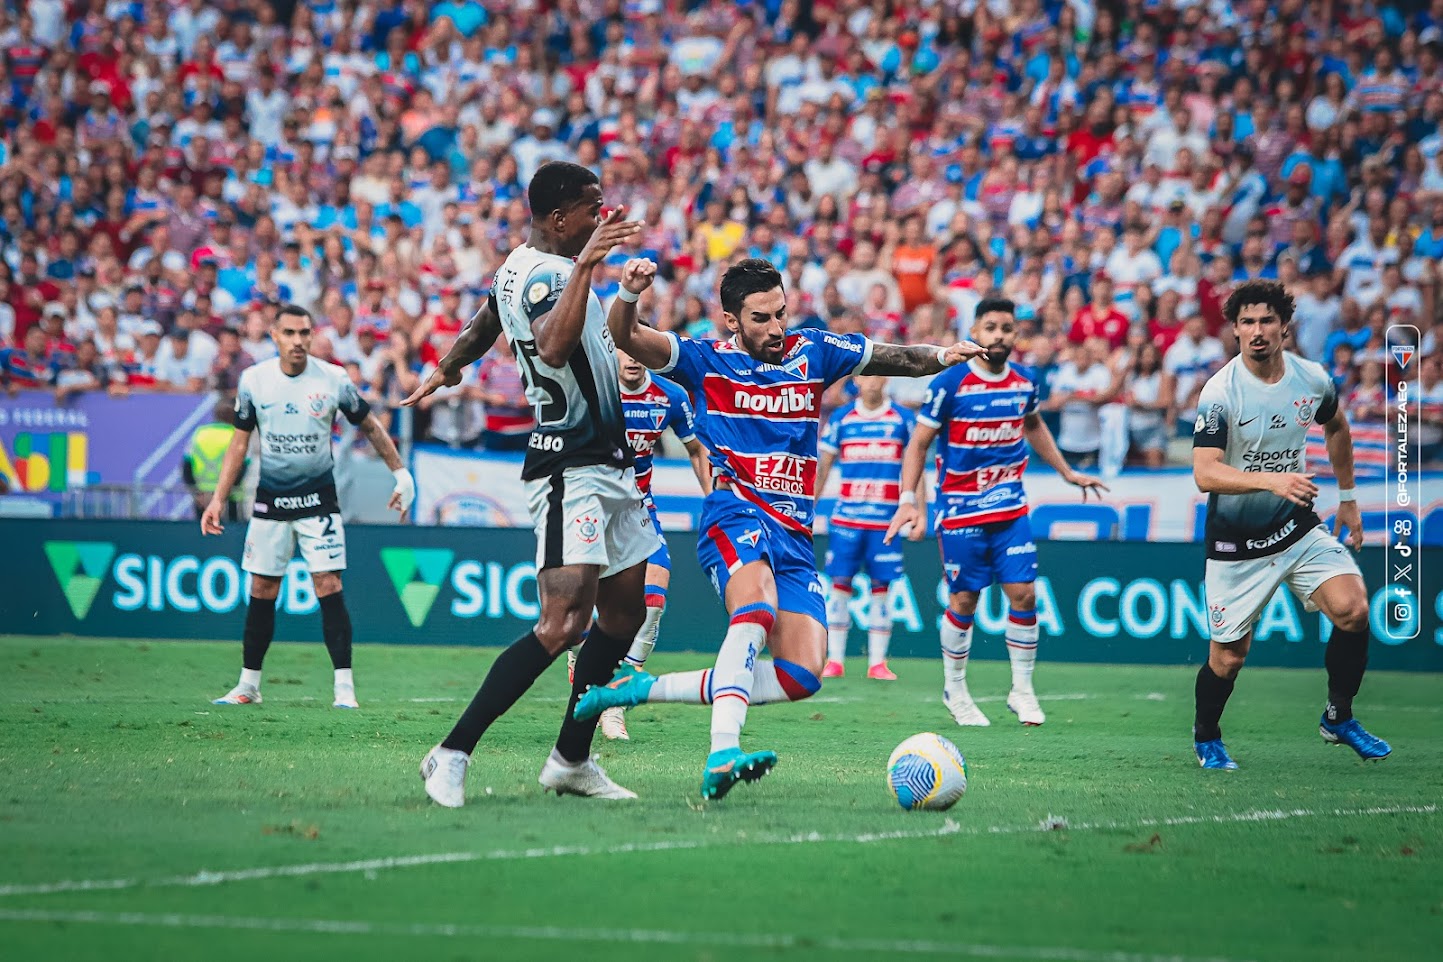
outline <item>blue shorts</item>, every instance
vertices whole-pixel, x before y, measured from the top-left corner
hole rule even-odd
[[[1037,579],[1036,550],[1029,519],[1025,514],[1015,519],[978,526],[941,530],[939,537],[944,571],[949,593],[979,592],[994,583],[1031,583]]]
[[[648,495],[645,499],[647,509],[652,523],[652,527],[656,534],[659,542],[659,546],[648,559],[648,564],[657,566],[665,569],[669,572],[671,568],[671,563],[668,546],[658,518],[657,511],[654,503]]]
[[[778,609],[805,615],[824,625],[826,590],[817,572],[814,548],[809,535],[786,530],[756,507],[725,491],[706,497],[700,519],[698,545],[698,561],[723,602],[730,576],[743,565],[760,560],[766,561],[772,571],[778,595]]]
[[[829,530],[829,549],[826,556],[825,575],[832,581],[849,581],[864,567],[869,578],[874,584],[888,584],[901,578],[903,573],[903,561],[899,535],[892,545],[883,544],[886,529],[873,529],[833,524]]]

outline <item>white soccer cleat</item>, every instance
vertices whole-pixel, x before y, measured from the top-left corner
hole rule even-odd
[[[629,741],[629,734],[624,717],[624,710],[620,707],[613,707],[603,711],[599,718],[599,726],[604,737],[610,740],[618,740]]]
[[[257,687],[245,684],[239,684],[228,693],[220,698],[214,700],[211,704],[220,705],[236,705],[261,704],[263,699]]]
[[[359,707],[353,685],[335,685],[333,708],[355,709]]]
[[[553,750],[542,769],[538,780],[545,790],[555,792],[558,796],[567,794],[613,800],[636,799],[638,795],[613,782],[593,758],[574,765],[566,762]]]
[[[460,751],[447,749],[438,744],[424,758],[420,767],[420,774],[424,782],[426,791],[432,800],[445,807],[458,808],[464,805],[464,780],[471,760],[469,755]]]
[[[1041,726],[1045,721],[1045,714],[1041,708],[1035,693],[1031,691],[1023,691],[1013,688],[1009,694],[1007,701],[1007,708],[1015,714],[1022,725],[1027,726]]]
[[[958,725],[968,727],[990,727],[990,721],[973,700],[964,683],[955,687],[944,689],[944,704]]]

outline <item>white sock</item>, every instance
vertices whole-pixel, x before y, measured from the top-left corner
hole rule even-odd
[[[670,673],[658,676],[649,693],[646,703],[666,703],[707,704],[711,703],[710,686],[713,669]]]
[[[892,627],[890,596],[887,586],[874,586],[871,596],[869,609],[868,662],[869,668],[885,663],[889,649]]]
[[[850,626],[850,614],[848,607],[852,597],[851,584],[841,587],[835,582],[831,588],[826,608],[828,632],[828,660],[839,663],[844,662]]]
[[[740,731],[744,725],[754,683],[754,669],[758,654],[764,646],[771,627],[775,620],[775,609],[766,603],[753,603],[735,611],[717,657],[712,689],[711,752],[739,748]]]
[[[1032,692],[1032,678],[1035,665],[1039,633],[1035,612],[1021,612],[1010,609],[1005,634],[1006,644],[1011,664],[1013,689],[1024,692]]]
[[[665,609],[664,605],[655,607],[647,607],[644,622],[625,658],[625,662],[637,668],[642,668],[656,645],[661,617]]]
[[[354,688],[352,669],[347,668],[345,669],[334,669],[334,683],[336,688],[347,687]]]
[[[940,634],[940,639],[943,658],[945,686],[949,689],[965,684],[967,659],[970,652],[972,637],[972,616],[958,616],[949,609],[944,613]]]
[[[240,677],[240,684],[249,686],[258,690],[260,686],[262,674],[261,670],[253,670],[243,668]]]

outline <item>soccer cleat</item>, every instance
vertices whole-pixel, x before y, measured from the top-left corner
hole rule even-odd
[[[336,685],[334,691],[333,708],[355,709],[359,707],[353,685]]]
[[[825,664],[821,674],[821,678],[840,678],[845,676],[845,668],[843,663],[839,661],[828,660]]]
[[[213,705],[236,705],[261,704],[263,700],[258,688],[250,685],[239,684],[225,695],[213,701]]]
[[[1208,741],[1195,741],[1194,748],[1201,768],[1212,770],[1235,770],[1239,767],[1230,757],[1221,738]]]
[[[471,759],[466,753],[456,750],[447,749],[438,744],[425,757],[420,766],[420,774],[424,782],[426,791],[432,800],[445,807],[458,808],[464,805],[464,781]]]
[[[1366,760],[1382,759],[1391,753],[1391,745],[1367,732],[1355,718],[1335,724],[1330,724],[1325,713],[1320,720],[1319,732],[1324,740],[1333,745],[1346,745],[1351,748],[1362,758]]]
[[[630,741],[629,734],[625,721],[623,709],[618,707],[608,709],[602,712],[599,719],[599,727],[604,737],[610,740],[617,740]]]
[[[645,702],[657,677],[623,663],[610,681],[604,686],[591,686],[578,701],[573,713],[575,719],[584,721],[602,714],[606,709],[632,707]]]
[[[885,662],[870,666],[867,672],[867,677],[872,680],[891,681],[897,680],[897,676],[890,669]]]
[[[1011,689],[1007,699],[1007,708],[1015,714],[1022,725],[1032,727],[1041,726],[1045,721],[1045,715],[1034,692]]]
[[[990,727],[990,721],[972,699],[964,682],[956,690],[944,689],[944,702],[958,726],[975,727]]]
[[[558,796],[569,795],[616,800],[634,799],[638,797],[635,793],[615,783],[592,757],[578,764],[566,763],[554,750],[541,770],[538,780],[545,790],[555,792]]]
[[[756,781],[768,773],[777,763],[777,754],[771,751],[747,753],[738,748],[713,752],[708,757],[704,771],[701,792],[703,799],[720,800],[738,783]]]

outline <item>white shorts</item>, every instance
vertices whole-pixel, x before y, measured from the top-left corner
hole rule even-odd
[[[249,522],[244,550],[242,568],[254,574],[272,577],[283,577],[297,545],[310,573],[340,571],[346,568],[345,534],[340,513],[325,516],[283,521],[253,517]]]
[[[566,468],[557,474],[524,482],[537,538],[537,570],[569,565],[598,565],[604,579],[647,560],[660,544],[651,519],[637,487],[634,470],[595,465]]]
[[[1325,582],[1339,575],[1362,575],[1353,554],[1322,525],[1312,529],[1297,542],[1280,553],[1261,558],[1237,561],[1207,560],[1205,572],[1205,592],[1208,605],[1211,641],[1224,644],[1238,641],[1250,632],[1280,585],[1286,583],[1308,613],[1319,610],[1311,596]]]

